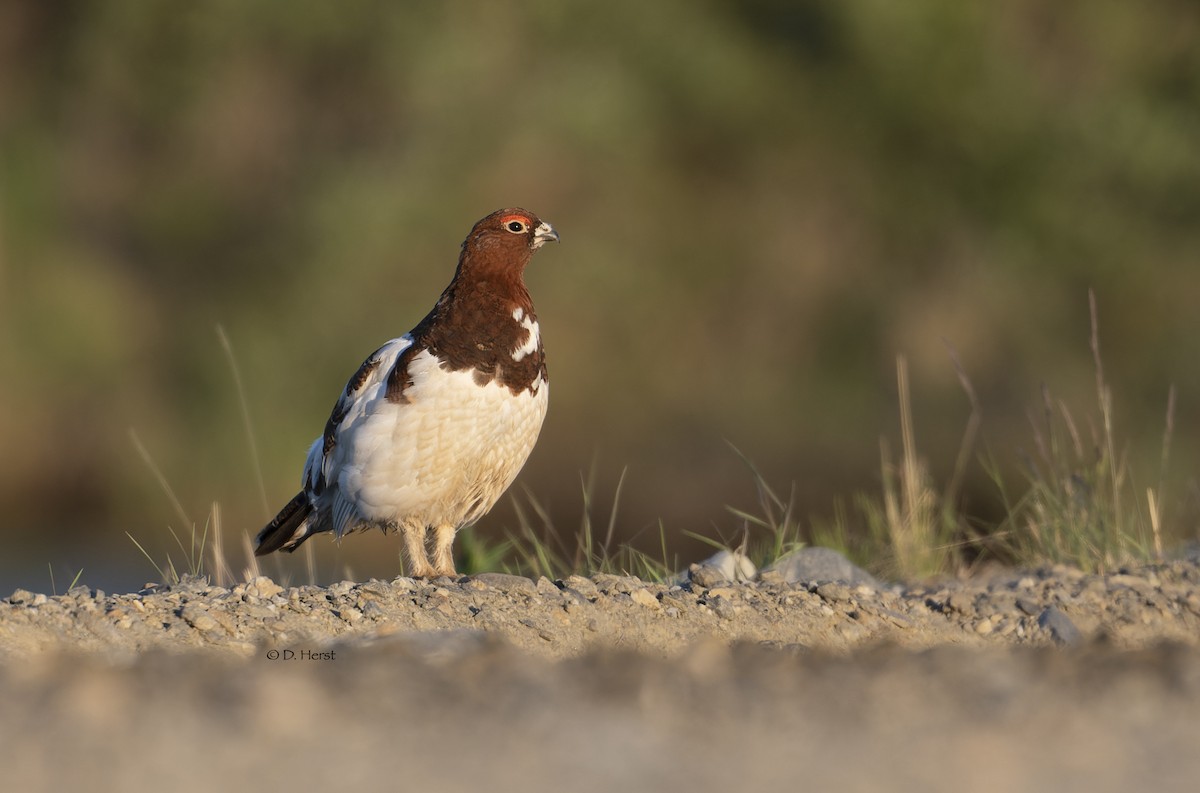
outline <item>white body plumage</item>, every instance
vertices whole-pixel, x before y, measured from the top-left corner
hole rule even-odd
[[[338,536],[371,526],[394,531],[406,523],[426,527],[469,525],[486,513],[514,480],[536,443],[548,406],[548,383],[538,380],[531,389],[516,393],[494,381],[479,386],[471,371],[445,371],[428,351],[418,351],[407,364],[411,384],[404,392],[405,400],[398,403],[387,399],[387,374],[412,341],[406,336],[389,342],[376,353],[380,363],[355,393],[347,396],[346,414],[335,430],[333,447],[327,456],[323,454],[324,438],[318,438],[311,447],[304,473],[304,487],[320,494],[315,501],[317,520],[308,533],[331,530]],[[317,478],[324,473],[325,489],[317,490]]]

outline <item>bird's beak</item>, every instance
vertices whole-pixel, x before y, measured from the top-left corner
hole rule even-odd
[[[548,241],[558,242],[560,237],[551,225],[543,221],[536,227],[533,239],[533,249],[539,248]]]

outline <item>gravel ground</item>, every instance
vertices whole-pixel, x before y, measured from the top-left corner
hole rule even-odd
[[[57,598],[18,590],[0,605],[0,758],[8,789],[129,789],[153,785],[181,791],[270,786],[430,785],[439,790],[749,789],[778,783],[839,790],[1195,790],[1200,763],[1200,563],[1180,560],[1097,577],[1058,567],[907,586],[788,581],[777,573],[734,584],[705,566],[675,587],[615,576],[538,581],[497,574],[424,582],[410,579],[285,588],[264,577],[226,590],[199,580],[115,596],[81,587]]]

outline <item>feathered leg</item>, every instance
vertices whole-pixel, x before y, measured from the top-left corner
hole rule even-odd
[[[447,576],[452,577],[456,576],[454,564],[452,547],[456,532],[456,528],[451,525],[442,525],[435,529],[433,563],[436,576]]]
[[[400,526],[403,537],[406,568],[408,575],[415,578],[430,578],[435,577],[435,571],[428,558],[425,545],[427,526],[407,523]]]

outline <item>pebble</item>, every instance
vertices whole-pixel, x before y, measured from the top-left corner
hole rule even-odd
[[[1081,638],[1081,633],[1069,617],[1056,607],[1048,607],[1038,616],[1038,625],[1050,634],[1051,638],[1059,645],[1069,645],[1077,643]]]
[[[817,586],[813,591],[823,599],[829,602],[845,602],[851,600],[852,595],[849,587],[841,583],[825,583]]]
[[[247,583],[245,589],[245,594],[249,596],[264,599],[270,599],[275,595],[283,592],[283,587],[265,576],[259,576]]]
[[[593,600],[600,595],[598,588],[591,579],[576,575],[571,575],[564,582],[567,588],[575,591],[589,600]]]
[[[1029,616],[1037,615],[1041,612],[1043,607],[1037,602],[1028,598],[1016,598],[1015,605],[1020,611]]]
[[[346,596],[354,586],[354,583],[349,581],[341,581],[330,585],[328,588],[328,593],[336,597]]]
[[[707,604],[712,611],[721,619],[731,619],[735,613],[735,607],[728,599],[719,596],[707,600]]]
[[[556,584],[543,575],[536,581],[535,588],[537,593],[543,597],[549,597],[556,600],[561,599],[562,593]]]
[[[537,588],[534,582],[526,577],[501,573],[488,572],[478,574],[472,577],[473,581],[481,583],[503,592],[521,592],[531,594],[537,594]]]
[[[385,611],[381,605],[375,601],[369,601],[362,607],[361,612],[364,617],[375,619],[385,616]]]
[[[9,602],[13,604],[23,604],[31,602],[34,597],[34,593],[23,589],[17,589],[8,598]]]
[[[704,564],[694,564],[688,567],[688,579],[694,587],[705,588],[715,587],[725,583],[730,580],[720,568]]]
[[[957,591],[950,594],[946,602],[948,608],[959,613],[966,615],[972,615],[975,611],[974,603],[976,599],[971,592]]]
[[[784,581],[798,583],[816,584],[830,582],[837,582],[854,586],[864,585],[874,589],[882,588],[877,579],[866,571],[850,562],[846,557],[834,549],[821,547],[809,547],[800,549],[779,559],[764,569],[782,577]]]
[[[657,609],[662,607],[655,595],[648,589],[643,588],[632,591],[630,594],[631,599],[636,603],[645,607]]]
[[[189,603],[182,608],[180,612],[180,617],[191,626],[197,630],[204,632],[213,631],[220,627],[219,623],[203,608],[193,603]]]

